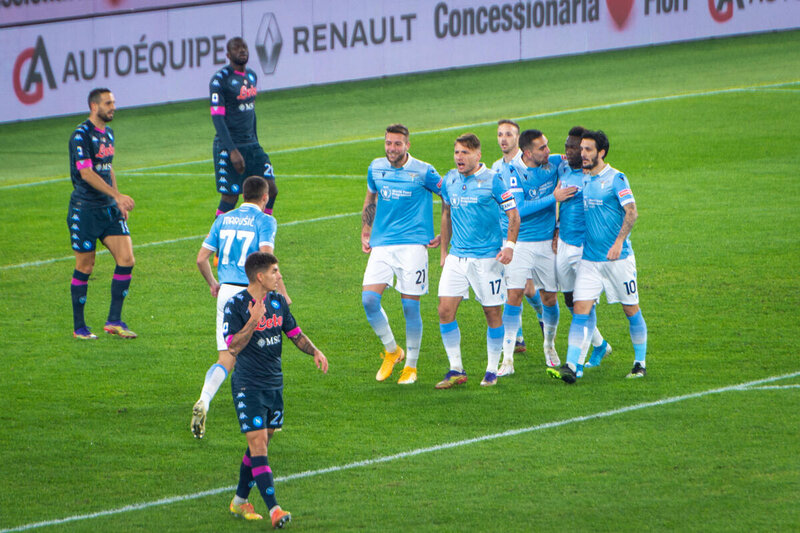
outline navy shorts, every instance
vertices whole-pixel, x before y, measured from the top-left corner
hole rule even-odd
[[[70,232],[72,250],[79,252],[95,251],[98,238],[102,241],[108,236],[119,235],[130,235],[129,228],[119,209],[116,205],[105,207],[86,207],[80,201],[74,202],[70,201],[67,222]]]
[[[233,398],[241,433],[271,428],[276,429],[282,427],[284,413],[282,389],[264,390],[242,388],[233,392]]]
[[[250,144],[237,147],[245,161],[245,170],[243,174],[238,173],[231,162],[229,153],[216,138],[213,144],[213,158],[215,169],[216,188],[219,193],[227,195],[241,195],[243,180],[252,175],[257,175],[269,180],[275,179],[270,159],[261,146],[257,143]]]

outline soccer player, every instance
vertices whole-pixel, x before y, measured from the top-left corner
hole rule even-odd
[[[559,291],[563,293],[566,306],[573,312],[573,293],[577,268],[582,255],[584,236],[586,231],[582,190],[584,177],[580,148],[581,136],[587,130],[580,126],[574,126],[569,132],[565,142],[565,158],[558,170],[560,188],[576,187],[576,195],[560,202],[558,212],[558,223],[555,231],[556,259],[556,268]],[[612,351],[611,347],[596,327],[592,335],[593,352],[587,367],[598,366],[604,357]],[[577,366],[576,376],[581,377],[583,372],[584,360],[580,360]],[[596,313],[593,306],[591,313]]]
[[[527,279],[532,278],[541,295],[543,307],[544,337],[543,347],[546,364],[552,368],[561,364],[554,345],[559,317],[555,263],[555,256],[552,245],[556,218],[556,202],[564,200],[574,195],[576,188],[556,188],[558,178],[557,171],[563,157],[550,154],[547,137],[540,130],[530,129],[520,135],[519,144],[522,154],[522,165],[514,165],[505,176],[509,190],[515,195],[521,219],[519,242],[512,261],[505,270],[505,281],[508,287],[508,299],[503,313],[504,333],[503,352],[504,360],[499,372],[501,376],[513,374],[513,353],[515,336],[519,326],[523,292]]]
[[[362,302],[369,324],[384,345],[383,362],[376,376],[377,381],[384,381],[391,375],[394,365],[406,358],[405,366],[398,381],[399,384],[414,384],[417,379],[417,367],[423,327],[420,311],[420,296],[428,292],[428,247],[438,247],[440,238],[433,235],[432,193],[440,195],[442,179],[432,165],[416,159],[408,153],[410,146],[408,129],[400,123],[386,127],[384,144],[385,156],[372,161],[367,172],[367,191],[363,206],[361,239],[362,251],[370,255],[362,282]],[[406,324],[406,353],[397,344],[380,300],[387,286],[397,277],[396,289],[401,293],[401,301]]]
[[[257,93],[257,74],[246,66],[249,56],[248,46],[242,38],[236,36],[227,42],[227,56],[230,63],[215,73],[210,82],[210,112],[216,132],[213,144],[213,159],[215,167],[216,186],[221,198],[216,215],[235,209],[245,176],[262,175],[269,183],[269,201],[264,211],[271,215],[278,192],[270,159],[259,143],[256,126],[255,101]]]
[[[223,335],[224,307],[229,298],[242,291],[249,283],[244,268],[247,255],[257,251],[272,253],[277,229],[276,219],[262,212],[269,199],[267,182],[259,176],[250,176],[243,183],[244,201],[240,207],[217,218],[213,224],[197,255],[197,267],[209,286],[211,295],[217,298],[216,329],[218,360],[208,369],[200,397],[194,405],[190,428],[195,438],[203,438],[205,431],[205,422],[210,404],[220,386],[234,366],[235,360],[229,352]],[[218,270],[219,282],[214,278],[208,259],[215,253],[219,254]],[[290,304],[283,281],[279,280],[279,290]]]
[[[520,127],[516,122],[508,119],[502,119],[498,121],[497,140],[503,156],[492,164],[491,169],[502,176],[509,171],[510,165],[521,164],[522,152],[518,145]],[[527,279],[524,293],[527,301],[535,310],[540,327],[543,331],[542,314],[543,310],[540,295],[532,280]],[[520,325],[515,343],[514,353],[521,353],[526,351],[526,346],[521,325],[521,314],[520,317]]]
[[[277,504],[272,471],[268,463],[268,445],[275,430],[281,428],[284,416],[283,391],[283,377],[281,365],[282,331],[303,352],[312,356],[315,364],[325,374],[328,370],[328,362],[326,357],[301,330],[290,310],[288,302],[277,290],[281,279],[277,258],[270,253],[256,252],[247,257],[244,267],[248,280],[248,287],[226,302],[223,326],[229,351],[236,359],[236,370],[231,379],[233,399],[240,430],[246,435],[247,448],[241,462],[237,489],[229,508],[232,513],[248,520],[257,520],[262,518],[247,500],[253,484],[257,487],[268,509],[273,528],[283,528],[291,519],[291,515]]]
[[[88,100],[90,114],[87,120],[79,125],[72,134],[69,143],[71,180],[74,188],[70,198],[67,222],[71,237],[71,245],[76,257],[76,264],[71,283],[71,293],[74,328],[73,337],[81,339],[97,339],[86,325],[84,315],[89,279],[95,263],[96,246],[98,238],[112,255],[116,264],[111,285],[111,303],[104,331],[129,340],[138,336],[121,320],[122,307],[130,286],[134,259],[129,229],[127,223],[129,212],[134,209],[135,203],[133,199],[119,191],[112,164],[115,138],[113,131],[108,125],[114,118],[116,108],[114,94],[108,88],[96,88],[89,93]]]
[[[604,161],[609,149],[608,137],[601,131],[585,131],[581,137],[581,154],[583,170],[588,171],[583,183],[583,193],[586,228],[582,258],[578,266],[573,297],[574,312],[569,332],[569,344],[566,363],[560,368],[547,368],[548,374],[569,383],[575,383],[578,361],[587,354],[596,323],[592,309],[599,296],[605,290],[608,303],[620,303],[629,321],[629,329],[636,361],[627,378],[640,378],[646,375],[645,363],[647,338],[647,328],[638,304],[636,264],[629,236],[638,215],[636,205],[627,177]]]
[[[461,338],[456,316],[460,302],[468,295],[470,286],[483,309],[487,322],[487,368],[480,386],[494,386],[497,381],[497,369],[503,345],[502,305],[507,297],[503,279],[503,269],[512,259],[519,227],[519,218],[514,197],[497,174],[481,163],[481,145],[477,136],[468,132],[456,138],[454,149],[455,167],[445,176],[442,188],[441,255],[442,271],[439,286],[439,305],[438,310],[441,335],[450,366],[443,380],[436,385],[436,389],[446,389],[467,382],[467,376],[462,363],[460,342]],[[505,212],[509,220],[505,243],[500,225],[501,210]]]

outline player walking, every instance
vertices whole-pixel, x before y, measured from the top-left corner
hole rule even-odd
[[[115,138],[113,130],[107,125],[113,120],[116,108],[114,96],[108,88],[96,88],[89,93],[88,100],[90,111],[89,118],[75,129],[69,142],[71,180],[74,188],[70,198],[67,222],[70,231],[72,248],[75,252],[76,264],[71,283],[71,293],[74,328],[73,337],[81,339],[97,339],[85,324],[84,311],[88,289],[88,282],[95,263],[96,247],[99,238],[112,255],[116,264],[111,285],[111,303],[104,331],[126,339],[138,337],[121,319],[121,310],[130,286],[134,259],[127,219],[135,204],[131,197],[120,193],[112,165]]]

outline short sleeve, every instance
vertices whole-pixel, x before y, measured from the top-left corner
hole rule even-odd
[[[633,194],[626,176],[619,172],[613,179],[613,187],[620,205],[623,206],[629,203],[634,203],[635,201]]]

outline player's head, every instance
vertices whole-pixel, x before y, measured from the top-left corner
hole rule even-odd
[[[508,119],[502,119],[498,121],[497,138],[498,144],[503,154],[515,153],[518,147],[518,143],[520,132],[520,126],[515,122]]]
[[[88,103],[91,115],[96,117],[107,123],[112,121],[115,113],[115,99],[109,88],[95,88],[88,94]]]
[[[249,50],[247,45],[243,38],[239,37],[233,37],[227,43],[227,56],[231,64],[243,67],[249,61]]]
[[[478,167],[481,157],[481,144],[479,138],[475,135],[471,133],[461,134],[455,141],[454,146],[454,159],[458,172],[467,176],[473,174]]]
[[[576,169],[581,168],[582,164],[580,147],[581,137],[586,130],[586,129],[580,126],[575,126],[569,130],[565,143],[565,155],[570,166]]]
[[[587,130],[582,135],[580,144],[581,148],[582,168],[590,170],[594,170],[604,164],[604,160],[608,153],[609,147],[609,140],[602,130],[593,131]]]
[[[409,147],[410,149],[409,133],[408,129],[403,125],[398,123],[390,125],[386,128],[385,137],[385,153],[387,159],[393,167],[400,167],[406,163]]]
[[[261,251],[252,253],[248,256],[245,262],[245,272],[250,283],[253,284],[259,284],[268,291],[277,290],[278,281],[282,278],[278,268],[278,260],[273,254]]]
[[[523,161],[529,166],[543,166],[547,164],[550,153],[547,137],[539,130],[534,129],[530,129],[522,132],[519,139],[519,146],[523,153]]]
[[[245,202],[257,204],[268,201],[269,197],[269,187],[267,181],[262,176],[254,175],[246,178],[243,183],[242,188],[243,199]]]

